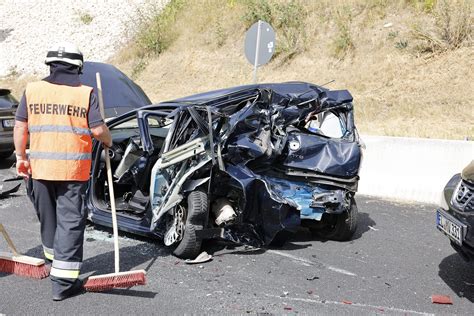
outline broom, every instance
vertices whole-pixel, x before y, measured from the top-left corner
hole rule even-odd
[[[38,279],[42,279],[48,277],[49,272],[45,265],[45,261],[41,259],[36,258],[22,255],[19,254],[17,250],[2,224],[0,222],[0,230],[8,244],[14,255],[4,252],[0,252],[0,272],[25,276]]]
[[[114,239],[114,249],[115,273],[108,274],[89,277],[84,285],[84,290],[94,292],[106,291],[115,288],[126,288],[138,285],[143,285],[147,282],[145,280],[146,270],[140,270],[124,272],[119,272],[119,255],[118,232],[113,184],[112,174],[110,160],[108,153],[108,149],[104,145],[105,159],[107,172],[111,209],[113,229]],[[96,77],[97,83],[99,104],[101,112],[103,118],[105,118],[101,82],[99,73],[96,73]]]

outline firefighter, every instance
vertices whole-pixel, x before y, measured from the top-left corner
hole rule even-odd
[[[31,177],[32,185],[32,200],[40,222],[42,243],[46,262],[50,266],[53,300],[59,301],[83,291],[82,281],[79,277],[83,254],[83,241],[87,215],[83,200],[87,183],[90,177],[92,142],[92,136],[109,148],[112,144],[111,135],[101,116],[97,99],[92,88],[81,84],[79,75],[83,66],[83,55],[77,47],[70,43],[61,43],[49,49],[45,62],[50,68],[50,75],[39,81],[28,84],[16,113],[14,133],[17,174],[26,178]],[[29,136],[29,158],[25,153]]]

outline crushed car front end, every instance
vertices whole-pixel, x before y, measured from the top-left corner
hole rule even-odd
[[[268,245],[284,233],[294,231],[302,224],[326,238],[345,240],[352,238],[357,224],[357,208],[354,200],[362,154],[359,138],[354,124],[352,98],[348,91],[331,91],[309,83],[293,82],[289,83],[252,85],[209,92],[142,108],[118,118],[109,124],[114,140],[112,151],[114,176],[114,188],[118,191],[119,229],[159,235],[177,256],[191,258],[199,253],[202,239],[216,237],[257,246]],[[100,148],[96,148],[89,202],[93,222],[95,214],[107,214],[109,208],[103,162]],[[140,229],[133,228],[132,223],[139,225]]]

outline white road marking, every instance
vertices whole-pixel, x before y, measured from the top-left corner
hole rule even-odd
[[[289,258],[293,260],[301,263],[306,266],[311,266],[318,265],[323,267],[329,270],[346,275],[353,276],[357,276],[356,274],[346,270],[331,266],[328,266],[322,263],[318,262],[318,263],[299,257],[298,257],[284,252],[273,250],[269,250],[266,252],[268,252],[285,257]]]
[[[346,304],[342,302],[326,300],[320,300],[301,298],[286,297],[282,297],[274,295],[264,294],[268,297],[278,298],[282,300],[300,301],[301,302],[320,304],[330,304],[337,305],[350,306],[364,308],[376,309],[380,311],[388,311],[397,312],[405,314],[413,314],[430,316],[434,316],[435,314],[404,309],[400,308],[381,306],[372,305],[368,304],[356,303]]]
[[[352,276],[357,276],[357,275],[349,271],[342,269],[330,266],[327,267],[327,268],[332,271],[347,275]]]

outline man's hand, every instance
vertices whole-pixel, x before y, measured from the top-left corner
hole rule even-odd
[[[28,160],[20,158],[17,158],[16,167],[17,174],[25,178],[29,178],[30,174],[31,174],[31,168]]]
[[[104,144],[107,147],[111,147],[113,143],[112,138],[110,132],[108,128],[105,124],[103,124],[96,127],[94,127],[90,129],[93,137]]]

